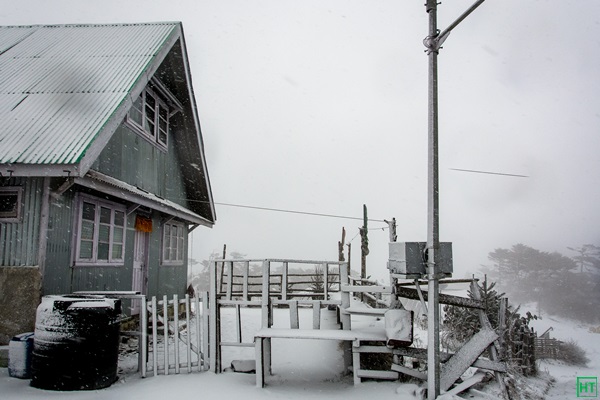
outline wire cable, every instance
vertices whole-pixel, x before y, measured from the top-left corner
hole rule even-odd
[[[232,207],[252,209],[267,211],[279,212],[296,214],[307,215],[322,217],[335,218],[357,220],[363,221],[363,218],[330,214],[311,212],[283,209],[264,207],[238,204],[218,202],[213,202],[213,204],[218,205]],[[209,201],[198,200],[188,199],[183,199],[192,202],[209,203]],[[379,222],[385,223],[385,220],[383,220],[368,218],[368,221]]]

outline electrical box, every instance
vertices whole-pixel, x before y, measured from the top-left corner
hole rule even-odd
[[[405,275],[426,275],[427,271],[427,242],[389,242],[389,255],[388,268],[392,274]],[[439,242],[440,247],[436,257],[436,264],[438,273],[451,275],[453,271],[452,246],[451,242]]]

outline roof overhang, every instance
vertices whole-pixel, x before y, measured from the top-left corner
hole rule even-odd
[[[93,170],[90,170],[83,178],[74,178],[74,183],[127,201],[141,206],[148,207],[192,224],[207,226],[212,227],[215,223],[203,217],[172,201],[162,198],[131,185]]]

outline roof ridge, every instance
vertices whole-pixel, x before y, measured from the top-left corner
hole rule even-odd
[[[100,27],[123,26],[138,26],[161,25],[177,25],[183,23],[180,21],[151,21],[147,22],[134,22],[112,23],[83,23],[61,24],[41,24],[19,25],[0,25],[0,28],[51,28],[74,27]]]

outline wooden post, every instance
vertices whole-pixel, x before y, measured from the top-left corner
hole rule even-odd
[[[221,266],[220,283],[219,288],[219,292],[223,292],[223,284],[224,276],[225,262],[223,262]],[[224,260],[226,257],[226,244],[224,244],[223,249],[222,259]]]
[[[360,233],[361,237],[361,278],[365,280],[367,276],[366,273],[366,257],[369,253],[368,244],[368,226],[367,209],[366,205],[363,205],[363,224],[362,228],[359,228]]]
[[[344,227],[342,227],[342,236],[341,241],[338,242],[338,260],[341,262],[345,261],[344,256],[344,248],[346,232]]]

